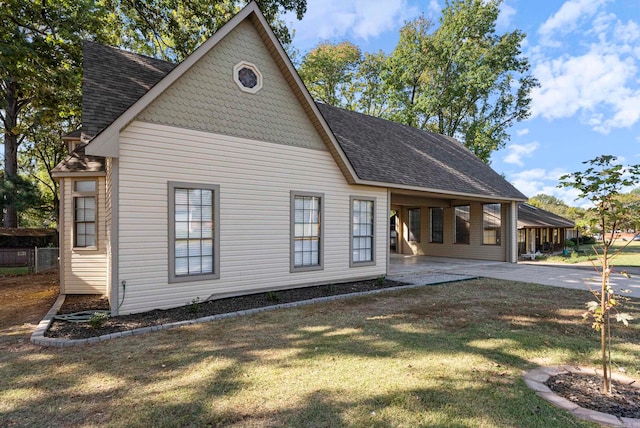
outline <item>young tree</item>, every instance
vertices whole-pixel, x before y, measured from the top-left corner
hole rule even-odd
[[[611,392],[610,371],[611,371],[610,338],[610,320],[612,311],[616,313],[616,319],[626,325],[631,318],[626,314],[617,312],[618,301],[610,284],[610,276],[613,271],[612,261],[621,249],[611,252],[611,246],[615,239],[615,232],[622,219],[632,216],[638,219],[640,212],[630,212],[630,206],[622,203],[619,197],[623,189],[640,184],[640,165],[623,166],[616,163],[616,157],[608,155],[603,155],[582,163],[588,165],[587,170],[566,174],[560,178],[560,187],[571,187],[577,189],[580,193],[578,198],[589,200],[593,206],[589,209],[595,216],[603,234],[603,243],[601,252],[597,252],[598,260],[600,266],[596,266],[601,276],[601,285],[599,293],[591,290],[597,300],[587,303],[587,311],[584,316],[591,316],[593,320],[592,328],[600,332],[601,348],[601,358],[603,373],[603,392],[607,394]]]

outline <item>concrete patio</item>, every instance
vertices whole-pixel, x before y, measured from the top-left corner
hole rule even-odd
[[[597,273],[593,267],[577,267],[570,265],[551,265],[540,262],[522,262],[515,264],[503,262],[424,256],[419,256],[392,254],[390,258],[389,273],[388,278],[413,284],[430,284],[460,280],[478,277],[484,277],[533,283],[551,286],[587,290],[587,284],[596,289],[600,289],[600,281]],[[640,271],[628,279],[620,275],[612,275],[611,283],[616,291],[627,289],[631,291],[623,295],[640,298]]]

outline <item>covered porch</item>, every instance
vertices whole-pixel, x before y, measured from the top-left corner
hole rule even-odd
[[[449,263],[453,260],[491,261],[517,263],[517,201],[494,198],[480,198],[467,195],[451,195],[405,190],[391,190],[390,194],[389,249],[390,257],[389,272],[392,273],[402,258],[397,256],[428,256],[438,263]]]

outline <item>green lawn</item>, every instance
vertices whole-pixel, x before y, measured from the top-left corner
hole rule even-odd
[[[620,251],[613,259],[614,266],[625,267],[640,267],[640,241],[625,242],[620,241],[615,243],[612,247],[614,251],[619,249]],[[588,262],[596,259],[593,246],[589,245],[581,245],[579,248],[580,251],[569,256],[552,256],[544,258],[544,260],[555,262],[562,262],[574,264]],[[594,246],[601,253],[601,243]]]
[[[271,312],[109,341],[95,345],[64,349],[42,349],[27,345],[6,345],[0,352],[0,426],[22,427],[41,426],[170,427],[199,426],[262,427],[569,427],[596,426],[577,420],[538,397],[522,380],[523,372],[536,366],[566,364],[597,365],[598,337],[580,316],[590,295],[586,292],[503,281],[483,279],[388,293]],[[613,357],[617,365],[636,377],[640,371],[640,329],[637,323],[626,328],[614,326]],[[627,310],[640,318],[640,299],[627,302]]]

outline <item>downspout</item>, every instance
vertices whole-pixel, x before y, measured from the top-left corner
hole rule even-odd
[[[387,188],[387,193],[386,216],[386,232],[385,234],[386,238],[386,242],[385,246],[386,250],[386,276],[390,275],[389,274],[390,260],[390,233],[391,219],[390,215],[391,209],[391,190]]]
[[[111,192],[110,196],[111,202],[111,237],[110,241],[111,253],[111,287],[110,306],[111,314],[115,316],[119,315],[119,310],[122,303],[120,299],[119,264],[119,158],[111,158]]]
[[[66,202],[65,189],[66,179],[62,177],[59,181],[60,198],[59,203],[58,239],[59,257],[59,283],[60,289],[59,294],[65,294],[65,256],[67,243],[66,240],[66,236],[64,232],[65,228],[65,222],[64,209]]]

